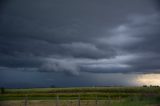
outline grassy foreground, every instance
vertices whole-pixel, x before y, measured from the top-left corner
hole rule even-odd
[[[29,105],[30,106],[56,106],[57,100],[57,96],[58,98],[59,106],[79,106],[76,104],[80,103],[83,106],[133,106],[160,106],[160,87],[81,87],[83,88],[78,87],[80,88],[41,88],[21,89],[4,89],[4,91],[1,90],[0,101],[0,106],[19,106],[20,104],[23,106],[24,103],[26,99],[26,97]],[[11,104],[13,105],[8,105]]]
[[[96,101],[94,100],[81,100],[80,102],[80,106],[160,106],[156,103],[145,101],[138,101],[140,100],[136,101],[138,100],[132,101],[126,101],[122,100],[124,101],[112,100],[99,100],[97,104],[96,105]],[[56,103],[56,101],[52,100],[32,100],[28,102],[27,105],[30,106],[57,106]],[[20,100],[13,100],[15,101],[11,100],[13,101],[9,100],[11,101],[1,101],[1,106],[25,106],[24,103],[25,105],[24,101]],[[60,100],[58,106],[78,106],[78,101],[76,100]]]

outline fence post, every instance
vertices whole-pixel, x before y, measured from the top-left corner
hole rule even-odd
[[[24,106],[27,106],[28,100],[28,99],[27,95],[26,95],[24,103]]]
[[[59,104],[59,96],[57,94],[56,99],[56,106],[60,105]]]
[[[98,106],[98,98],[96,94],[96,106]]]
[[[121,97],[119,95],[119,100],[121,103]]]
[[[109,96],[108,98],[108,106],[112,105],[111,104],[111,100]]]
[[[78,97],[78,106],[80,106],[80,94]]]

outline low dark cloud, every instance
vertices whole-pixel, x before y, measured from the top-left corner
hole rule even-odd
[[[87,1],[83,0],[79,1],[69,0],[70,1],[60,0],[49,0],[45,1],[41,0],[37,1],[27,0],[28,1],[20,0],[1,2],[0,23],[0,67],[4,67],[0,70],[8,69],[19,70],[32,70],[43,72],[56,72],[65,73],[68,75],[79,75],[83,72],[96,73],[158,73],[160,68],[159,66],[160,62],[159,38],[160,30],[159,32],[160,24],[160,15],[155,5],[155,1],[147,0],[136,0],[132,1],[126,0],[117,1],[113,0],[105,0],[95,1],[97,0]],[[156,2],[159,8],[159,1]]]

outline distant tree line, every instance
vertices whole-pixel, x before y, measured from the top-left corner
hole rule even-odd
[[[160,87],[160,86],[156,85],[150,85],[146,86],[148,85],[143,85],[143,87],[151,87],[155,88]]]

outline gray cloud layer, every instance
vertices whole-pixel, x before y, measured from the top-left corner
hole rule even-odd
[[[159,42],[160,38],[160,20],[159,7],[159,1],[143,0],[122,0],[118,1],[114,0],[88,0],[90,1],[82,0],[77,1],[73,0],[49,0],[45,1],[41,0],[17,0],[11,1],[8,0],[7,2],[3,1],[1,3],[2,7],[0,11],[0,64],[1,70],[14,69],[25,69],[33,71],[56,72],[66,73],[69,75],[78,75],[82,72],[101,73],[148,73],[160,72],[160,52],[159,48],[160,44]]]

